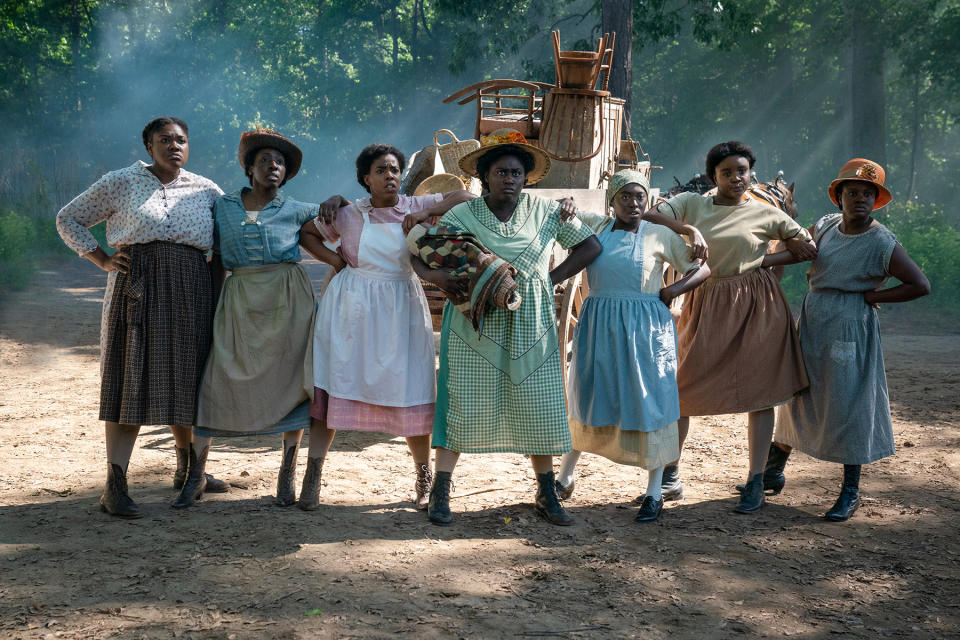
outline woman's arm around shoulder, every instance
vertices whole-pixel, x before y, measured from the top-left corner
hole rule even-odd
[[[465,190],[457,190],[442,194],[442,199],[430,206],[409,214],[404,219],[402,223],[402,228],[404,233],[408,233],[415,225],[427,223],[431,226],[441,216],[457,205],[472,200],[477,196]]]

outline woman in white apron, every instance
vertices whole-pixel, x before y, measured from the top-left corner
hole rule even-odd
[[[336,430],[382,432],[406,438],[416,468],[416,508],[425,510],[432,477],[429,460],[436,388],[434,339],[431,320],[423,289],[410,264],[410,255],[405,243],[405,232],[421,221],[444,213],[456,204],[475,197],[465,191],[416,197],[401,196],[399,189],[405,158],[397,148],[377,143],[364,149],[357,158],[357,178],[371,196],[351,203],[341,198],[339,208],[323,206],[315,224],[318,235],[326,242],[340,241],[340,246],[330,263],[337,272],[321,298],[314,337],[314,399],[310,414],[322,423],[321,438],[311,438],[307,478],[318,478]],[[315,501],[319,504],[319,484],[317,480]]]

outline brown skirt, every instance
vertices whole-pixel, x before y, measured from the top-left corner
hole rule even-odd
[[[212,280],[203,252],[193,247],[167,242],[154,242],[129,246],[130,271],[117,274],[105,324],[106,334],[103,339],[100,420],[136,425],[171,425],[190,426],[194,422],[198,384],[212,342],[213,296]]]
[[[679,322],[678,348],[679,352],[678,383],[681,416],[694,416],[749,412],[769,408],[787,401],[809,384],[804,367],[800,346],[790,309],[779,283],[769,270],[761,268],[736,276],[709,279],[687,296]]]

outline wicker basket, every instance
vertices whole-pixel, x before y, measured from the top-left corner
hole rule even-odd
[[[440,158],[443,170],[448,173],[459,175],[462,173],[459,167],[459,161],[462,157],[475,150],[480,148],[480,141],[473,139],[460,141],[451,130],[441,129],[435,133],[434,139],[434,143]],[[446,134],[452,138],[452,142],[445,144],[439,144],[438,139],[441,134]]]

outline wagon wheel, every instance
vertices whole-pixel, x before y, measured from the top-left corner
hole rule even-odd
[[[569,368],[571,363],[574,332],[579,321],[582,305],[588,294],[588,284],[581,271],[561,284],[555,296],[558,321],[558,342],[562,360],[562,375],[565,390]]]

